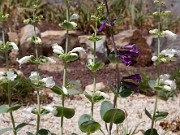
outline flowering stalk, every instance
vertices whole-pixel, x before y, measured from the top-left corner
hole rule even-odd
[[[64,121],[63,123],[64,119],[64,113],[63,115],[64,111],[63,113],[64,109],[65,96],[66,95],[62,94],[62,111],[61,122],[60,131],[60,135],[63,135],[63,127]],[[67,74],[66,76],[67,72],[67,62],[65,61],[63,62],[64,66],[63,81],[63,87],[66,88],[66,82]],[[67,28],[66,33],[66,37],[65,50],[65,54],[67,54],[68,49],[69,35],[69,31]],[[69,22],[69,0],[66,0],[66,21]]]
[[[117,50],[114,39],[113,30],[113,25],[109,25],[111,26],[110,29],[111,42],[113,46],[114,50],[115,56],[117,56]],[[116,74],[117,86],[117,88],[120,88],[120,77],[118,63],[116,63],[116,71],[115,69]],[[107,14],[107,19],[109,23],[111,22],[109,16],[110,12],[109,11],[107,0],[104,0],[105,5]],[[118,95],[114,94],[114,98],[113,103],[114,108],[117,108],[117,96]],[[113,123],[110,123],[108,131],[108,135],[112,135],[111,134]],[[117,133],[118,135],[118,132]]]
[[[5,48],[7,49],[4,50],[6,62],[6,73],[10,72],[9,71],[9,64],[8,51],[9,47],[6,46],[9,46],[8,43],[5,43],[5,36],[4,31],[0,31],[2,32],[2,40],[3,40],[1,44],[1,45],[5,45]],[[11,80],[7,79],[7,83],[8,87],[7,85],[8,93],[8,102],[10,108],[12,106],[11,95],[10,82],[9,81]],[[9,112],[13,128],[13,134],[16,135],[17,135],[17,133],[14,119],[13,114],[11,111]],[[3,17],[5,21],[7,19],[9,15],[8,14],[4,15],[0,13],[1,14],[0,16],[1,20]]]
[[[151,130],[150,135],[153,135],[153,130],[155,122],[155,118],[157,109],[158,99],[157,92],[156,94],[155,101],[153,114],[151,124]],[[160,38],[161,35],[160,34],[162,30],[161,29],[161,15],[159,16],[158,29],[158,53],[157,54],[159,59],[160,53],[160,49],[161,45]],[[160,77],[159,79],[160,75],[160,70],[161,68],[160,61],[157,62],[157,66],[158,80],[157,85],[159,85],[159,83]],[[161,10],[161,4],[159,4],[159,11],[158,11],[160,14]]]

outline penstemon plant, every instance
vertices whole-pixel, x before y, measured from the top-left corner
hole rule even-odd
[[[39,16],[35,14],[36,9],[37,11],[38,3],[40,1],[35,1],[34,5],[33,6],[33,17],[25,20],[24,21],[25,24],[30,24],[34,26],[34,32],[33,36],[27,39],[30,42],[34,44],[35,48],[35,56],[34,54],[27,56],[22,57],[24,58],[18,59],[17,58],[17,63],[18,61],[20,68],[22,64],[28,63],[28,62],[36,65],[36,67],[35,71],[32,71],[29,77],[37,95],[37,108],[33,108],[29,111],[32,113],[36,115],[37,116],[36,125],[36,130],[35,135],[41,135],[45,132],[50,133],[50,131],[45,129],[40,129],[41,114],[42,115],[49,113],[49,112],[56,113],[56,108],[52,108],[52,109],[48,107],[41,108],[40,97],[40,90],[45,87],[50,88],[54,87],[55,85],[55,81],[54,83],[53,77],[47,77],[43,78],[40,76],[39,69],[39,65],[48,62],[55,65],[56,61],[55,60],[49,57],[43,56],[39,56],[38,51],[39,46],[40,46],[42,41],[41,40],[38,36],[36,32],[36,26],[39,21],[43,18],[41,15]],[[33,135],[33,133],[29,132],[26,133],[29,135]]]
[[[127,66],[132,66],[136,63],[135,58],[139,56],[139,52],[135,45],[126,45],[119,50],[117,48],[114,41],[114,34],[113,36],[115,21],[116,19],[111,20],[109,14],[110,16],[107,0],[104,0],[104,2],[106,9],[107,16],[106,17],[104,16],[102,17],[104,21],[103,20],[102,24],[98,30],[100,32],[102,32],[106,26],[109,26],[109,31],[111,39],[111,42],[113,46],[114,50],[110,53],[109,58],[110,62],[115,63],[116,65],[116,77],[115,79],[117,83],[116,83],[115,87],[111,87],[112,92],[114,93],[114,97],[113,104],[112,103],[108,101],[104,101],[101,106],[101,110],[100,113],[101,117],[105,122],[106,129],[108,133],[108,135],[111,135],[112,134],[112,130],[113,124],[116,124],[117,125],[123,122],[124,121],[126,116],[124,111],[120,109],[117,108],[117,99],[118,97],[122,97],[124,98],[130,96],[133,92],[138,92],[138,86],[141,81],[141,78],[139,74],[132,75],[120,78],[119,71],[119,63],[122,63],[126,65]],[[120,133],[119,132],[118,129],[118,125],[116,129],[116,134]],[[109,126],[108,128],[108,124],[109,122]]]
[[[68,119],[72,118],[74,116],[75,112],[76,111],[72,108],[65,107],[65,98],[70,95],[75,95],[80,93],[79,91],[80,85],[79,81],[68,81],[67,78],[67,67],[68,63],[74,61],[78,59],[79,57],[78,53],[85,53],[85,50],[81,47],[77,47],[68,52],[69,36],[69,31],[75,29],[77,25],[74,21],[75,20],[79,18],[79,15],[74,13],[70,16],[69,8],[69,4],[71,0],[66,0],[66,20],[64,20],[64,22],[60,24],[60,28],[61,27],[66,30],[66,37],[65,50],[60,46],[56,43],[55,43],[52,45],[53,51],[60,60],[63,61],[64,68],[63,79],[63,85],[61,86],[56,85],[50,89],[52,90],[52,91],[61,96],[62,101],[61,106],[55,106],[56,110],[56,114],[54,114],[54,116],[59,117],[61,117],[60,126],[60,135],[62,135],[64,134],[63,129],[64,131],[64,117]]]
[[[90,101],[91,105],[91,114],[83,114],[79,119],[79,120],[78,124],[81,131],[87,133],[87,135],[91,135],[90,134],[95,132],[98,130],[100,130],[104,135],[104,133],[101,128],[101,125],[97,122],[95,121],[94,116],[94,108],[95,104],[106,98],[108,98],[108,96],[106,93],[99,91],[96,90],[96,77],[97,71],[101,70],[104,66],[104,64],[105,63],[96,61],[96,49],[97,41],[101,40],[102,38],[103,37],[96,35],[98,34],[98,30],[97,26],[99,21],[100,21],[102,13],[104,10],[104,5],[103,3],[97,8],[97,12],[93,15],[91,15],[91,20],[93,21],[94,25],[91,25],[92,28],[94,32],[90,37],[89,40],[94,43],[93,55],[93,59],[89,59],[87,63],[87,66],[89,70],[93,73],[93,91],[88,93],[88,92],[85,91],[84,94],[86,98]]]
[[[171,12],[169,11],[162,11],[162,8],[165,4],[166,3],[159,0],[155,0],[154,2],[158,7],[158,11],[153,13],[158,19],[158,29],[150,30],[150,34],[156,35],[158,39],[158,44],[157,48],[158,48],[157,56],[153,56],[152,59],[156,64],[157,62],[157,80],[150,80],[149,83],[150,86],[154,91],[156,95],[153,113],[151,114],[145,107],[145,113],[151,120],[151,128],[145,131],[144,135],[158,135],[157,129],[154,128],[155,122],[162,119],[166,118],[168,114],[168,112],[160,112],[157,107],[158,103],[158,96],[161,97],[165,97],[165,99],[168,99],[168,97],[172,97],[176,90],[176,85],[175,80],[171,80],[170,77],[170,75],[168,74],[161,75],[161,63],[165,63],[176,60],[176,56],[180,54],[180,51],[173,49],[160,50],[161,46],[160,38],[165,35],[169,36],[172,38],[176,38],[176,34],[175,34],[168,30],[163,30],[162,25],[163,18],[168,16]]]
[[[13,134],[16,135],[17,135],[17,134],[13,112],[14,111],[20,108],[22,106],[17,104],[16,105],[12,105],[11,96],[11,90],[10,86],[13,81],[17,78],[17,73],[13,71],[10,71],[9,66],[9,62],[8,51],[12,49],[15,49],[13,50],[17,51],[19,50],[17,46],[14,42],[5,42],[4,33],[4,31],[0,31],[2,32],[2,37],[3,41],[0,41],[0,51],[4,52],[5,53],[6,65],[6,71],[3,72],[3,70],[0,74],[0,81],[7,84],[7,87],[5,88],[8,93],[8,105],[1,105],[0,108],[0,113],[9,113],[10,115],[12,126],[14,128],[9,128],[1,129],[0,132],[3,133],[10,130],[13,130]],[[6,21],[9,15],[7,14],[0,13],[0,20],[2,21]]]

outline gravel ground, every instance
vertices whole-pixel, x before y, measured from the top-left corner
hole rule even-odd
[[[138,95],[133,94],[133,95],[127,98],[122,99],[118,99],[118,108],[125,110],[128,114],[126,121],[125,121],[123,126],[128,128],[130,131],[130,129],[135,127],[138,123],[142,122],[139,127],[138,129],[146,130],[146,129],[150,128],[150,121],[147,117],[144,112],[145,106],[148,110],[152,111],[154,105],[155,97],[148,97],[140,94]],[[76,112],[75,116],[71,119],[65,119],[64,126],[64,134],[67,135],[74,132],[80,135],[86,135],[78,129],[78,125],[77,123],[80,116],[85,113],[90,113],[90,104],[86,98],[82,95],[80,95],[72,98],[71,99],[69,98],[65,100],[66,106],[70,107],[75,108]],[[172,98],[167,101],[158,100],[158,107],[159,111],[166,111],[169,113],[168,118],[164,119],[170,122],[175,119],[180,118],[180,94],[176,95],[178,96]],[[21,130],[18,134],[19,135],[25,135],[27,131],[30,131],[35,132],[35,130],[36,116],[32,114],[27,114],[24,110],[30,107],[35,107],[35,105],[31,104],[33,105],[23,107],[14,113],[14,117],[17,125],[17,123],[26,122],[33,125],[27,126]],[[41,117],[41,128],[45,128],[55,133],[59,133],[60,121],[60,119],[55,117],[50,114]],[[11,126],[9,121],[10,119],[8,114],[0,114],[0,128]],[[100,122],[102,126],[102,129],[105,129],[104,124],[100,118],[99,112],[100,108],[100,103],[99,103],[95,105],[95,112],[94,116],[96,120]],[[53,99],[53,101],[49,104],[52,105],[56,105],[60,104],[61,101],[59,96],[54,94],[55,93],[49,93],[49,94]],[[156,123],[156,128],[158,128],[158,132],[161,134],[165,132],[159,125],[159,122]],[[175,133],[170,132],[169,132],[165,135],[180,135],[180,131]],[[112,101],[113,97],[113,93],[109,93],[110,99],[107,99]],[[102,135],[101,131],[93,134],[94,135]],[[142,135],[142,133],[138,131],[137,135]],[[8,133],[4,135],[12,135],[12,133]]]

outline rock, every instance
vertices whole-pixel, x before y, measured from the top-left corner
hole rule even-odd
[[[130,37],[134,36],[133,35],[133,32],[136,30],[126,30],[124,31],[123,31],[118,34],[114,36],[115,43],[118,49],[127,44],[130,42]],[[113,50],[113,49],[114,48],[110,49]]]
[[[8,32],[9,41],[12,42],[18,43],[19,42],[19,38],[17,33],[15,32]]]
[[[18,56],[19,52],[20,51],[14,51],[13,48],[9,54],[10,63],[12,64],[16,64],[17,63],[16,60]],[[18,46],[19,40],[19,38],[17,33],[15,32],[8,32],[9,41],[11,42],[15,42]]]
[[[174,39],[168,36],[164,36],[160,38],[161,44],[160,50],[169,49],[167,48],[172,49],[180,50],[180,36],[179,35],[175,38]],[[157,55],[158,47],[157,49],[158,44],[157,37],[153,37],[151,47],[152,45],[153,51],[153,55]],[[180,63],[179,60],[180,58],[178,58],[177,62]]]
[[[22,28],[21,29],[19,35],[18,34],[20,41],[19,52],[21,56],[30,55],[34,54],[35,56],[35,49],[34,44],[27,41],[27,39],[35,35],[34,28],[34,26],[32,25],[27,25]],[[36,33],[40,38],[40,31],[36,26],[35,31],[36,29]],[[39,55],[43,54],[42,53],[42,49],[41,46],[39,46],[38,51]]]
[[[42,51],[43,55],[47,56],[51,56],[53,53],[52,48],[52,44],[56,43],[60,45],[65,49],[65,43],[66,39],[65,34],[66,36],[66,31],[64,30],[60,31],[46,31],[42,33],[41,32],[42,44]],[[70,50],[76,46],[78,45],[78,39],[76,33],[74,31],[70,31],[69,34],[69,42],[68,49]]]
[[[100,83],[96,83],[96,91],[109,92],[110,90],[111,89],[102,82],[98,82]],[[88,93],[92,93],[93,89],[93,84],[89,84],[91,85],[88,85],[85,87],[85,91]]]
[[[107,59],[108,53],[108,49],[106,43],[106,36],[102,36],[102,39],[99,41],[97,41],[96,46],[97,61],[100,61],[106,63],[108,62],[108,57]],[[89,39],[90,36],[84,35],[83,36],[79,36],[78,39],[79,39],[79,43],[83,45],[80,45],[84,47],[82,48],[85,48],[87,55],[87,59],[92,59],[93,57],[94,43],[91,41]]]
[[[148,66],[152,65],[152,60],[151,62],[152,55],[152,51],[151,47],[147,44],[146,39],[144,38],[139,30],[135,30],[133,33],[133,35],[130,39],[129,45],[130,44],[136,44],[137,48],[139,49],[140,55],[137,59],[137,63],[136,66]]]

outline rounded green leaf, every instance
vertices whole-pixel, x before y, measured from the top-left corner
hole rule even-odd
[[[122,83],[122,87],[121,85],[120,90],[119,92],[120,96],[124,98],[129,96],[133,93],[134,89],[134,88],[125,83]]]
[[[24,127],[30,124],[24,123],[20,123],[20,124],[16,126],[16,129],[15,127],[16,132],[18,132]]]
[[[13,131],[13,128],[2,128],[4,129],[0,129],[0,135],[2,135],[7,132],[9,131]]]
[[[101,125],[97,122],[91,119],[91,116],[87,114],[85,114],[81,116],[78,122],[79,127],[82,132],[91,133],[93,133],[101,128]]]
[[[60,25],[63,29],[68,30],[73,30],[73,25],[69,22],[64,22]]]
[[[155,129],[152,130],[152,134],[151,131],[151,129],[149,129],[143,134],[146,135],[160,135],[156,132],[158,131]]]
[[[10,108],[9,105],[1,105],[0,108],[0,113],[3,113],[12,112],[19,109],[21,106],[20,104],[14,104],[16,105],[12,105]]]
[[[9,105],[1,105],[0,108],[0,113],[6,113],[9,108]]]
[[[108,110],[113,109],[113,104],[112,103],[108,101],[103,101],[105,102],[102,102],[100,110],[100,113],[102,120],[105,114]]]
[[[63,116],[68,119],[72,118],[74,116],[75,112],[75,110],[73,109],[64,107],[64,108],[59,106],[55,106],[56,108],[57,114],[56,114],[53,116],[59,117]]]
[[[126,114],[125,116],[125,112],[120,109],[111,109],[109,110],[104,114],[103,119],[106,123],[112,123],[117,124],[121,123],[125,120]]]

